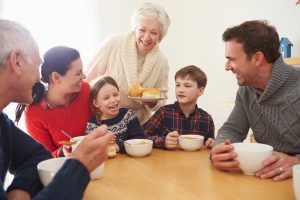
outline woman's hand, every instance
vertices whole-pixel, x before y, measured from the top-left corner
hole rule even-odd
[[[155,107],[157,103],[158,102],[146,102],[144,103],[149,109],[150,107],[150,109]]]
[[[62,149],[64,156],[70,156],[70,155],[72,152],[72,146],[70,145],[64,145],[63,144]]]

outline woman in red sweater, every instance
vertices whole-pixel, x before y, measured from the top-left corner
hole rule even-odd
[[[63,148],[59,141],[66,140],[70,139],[61,132],[63,131],[67,132],[72,137],[83,135],[85,134],[85,128],[88,120],[92,115],[89,105],[89,98],[90,88],[89,84],[83,81],[86,77],[83,71],[83,65],[78,51],[69,47],[57,46],[47,51],[44,56],[44,62],[41,67],[42,83],[38,82],[33,89],[34,102],[25,109],[25,120],[27,129],[30,135],[36,140],[41,143],[51,152],[53,157],[64,156],[66,148]],[[47,89],[43,86],[45,85]]]

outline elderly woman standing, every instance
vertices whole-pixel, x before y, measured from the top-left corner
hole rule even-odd
[[[67,132],[71,137],[79,136],[85,134],[85,129],[88,119],[92,116],[92,112],[89,106],[89,98],[90,88],[89,84],[83,81],[86,77],[83,71],[82,63],[79,52],[75,49],[62,46],[58,46],[50,49],[44,54],[44,61],[41,67],[41,72],[43,84],[40,82],[36,83],[33,89],[34,98],[34,102],[25,109],[25,121],[28,131],[33,138],[44,145],[52,154],[53,157],[59,157],[69,153],[59,141],[67,140],[67,142],[70,138],[63,134],[63,131]],[[47,85],[46,91],[44,85]]]
[[[165,103],[165,99],[154,102],[139,102],[129,99],[127,93],[128,88],[134,83],[138,83],[143,87],[153,87],[160,88],[163,96],[167,98],[168,86],[168,72],[169,70],[167,60],[165,56],[159,48],[159,43],[167,33],[170,22],[169,16],[161,6],[151,3],[144,3],[141,7],[134,12],[131,19],[133,31],[126,33],[114,35],[105,40],[99,52],[91,64],[87,76],[87,80],[90,81],[102,75],[106,75],[110,76],[116,80],[120,88],[120,92],[122,107],[126,107],[134,111],[142,124],[146,122],[150,116],[152,111],[154,111],[160,107]]]

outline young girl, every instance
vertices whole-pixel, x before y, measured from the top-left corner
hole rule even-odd
[[[139,138],[146,138],[142,128],[138,119],[134,113],[130,110],[126,108],[120,108],[120,102],[119,88],[115,80],[108,76],[104,76],[97,79],[92,84],[90,91],[90,105],[94,114],[94,116],[88,121],[86,129],[86,133],[89,134],[96,128],[103,124],[107,125],[109,130],[113,132],[116,136],[116,146],[117,150],[121,153],[125,153],[124,142],[125,140]]]

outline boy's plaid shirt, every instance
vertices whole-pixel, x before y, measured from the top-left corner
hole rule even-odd
[[[151,118],[145,123],[143,127],[145,133],[149,139],[153,140],[154,144],[154,147],[159,148],[165,148],[165,138],[168,133],[172,131],[178,131],[179,134],[194,134],[201,135],[205,137],[205,142],[209,138],[214,138],[214,123],[211,115],[206,112],[200,108],[196,105],[194,112],[190,114],[188,118],[184,115],[179,106],[179,104],[177,101],[173,104],[165,105],[155,112]]]

